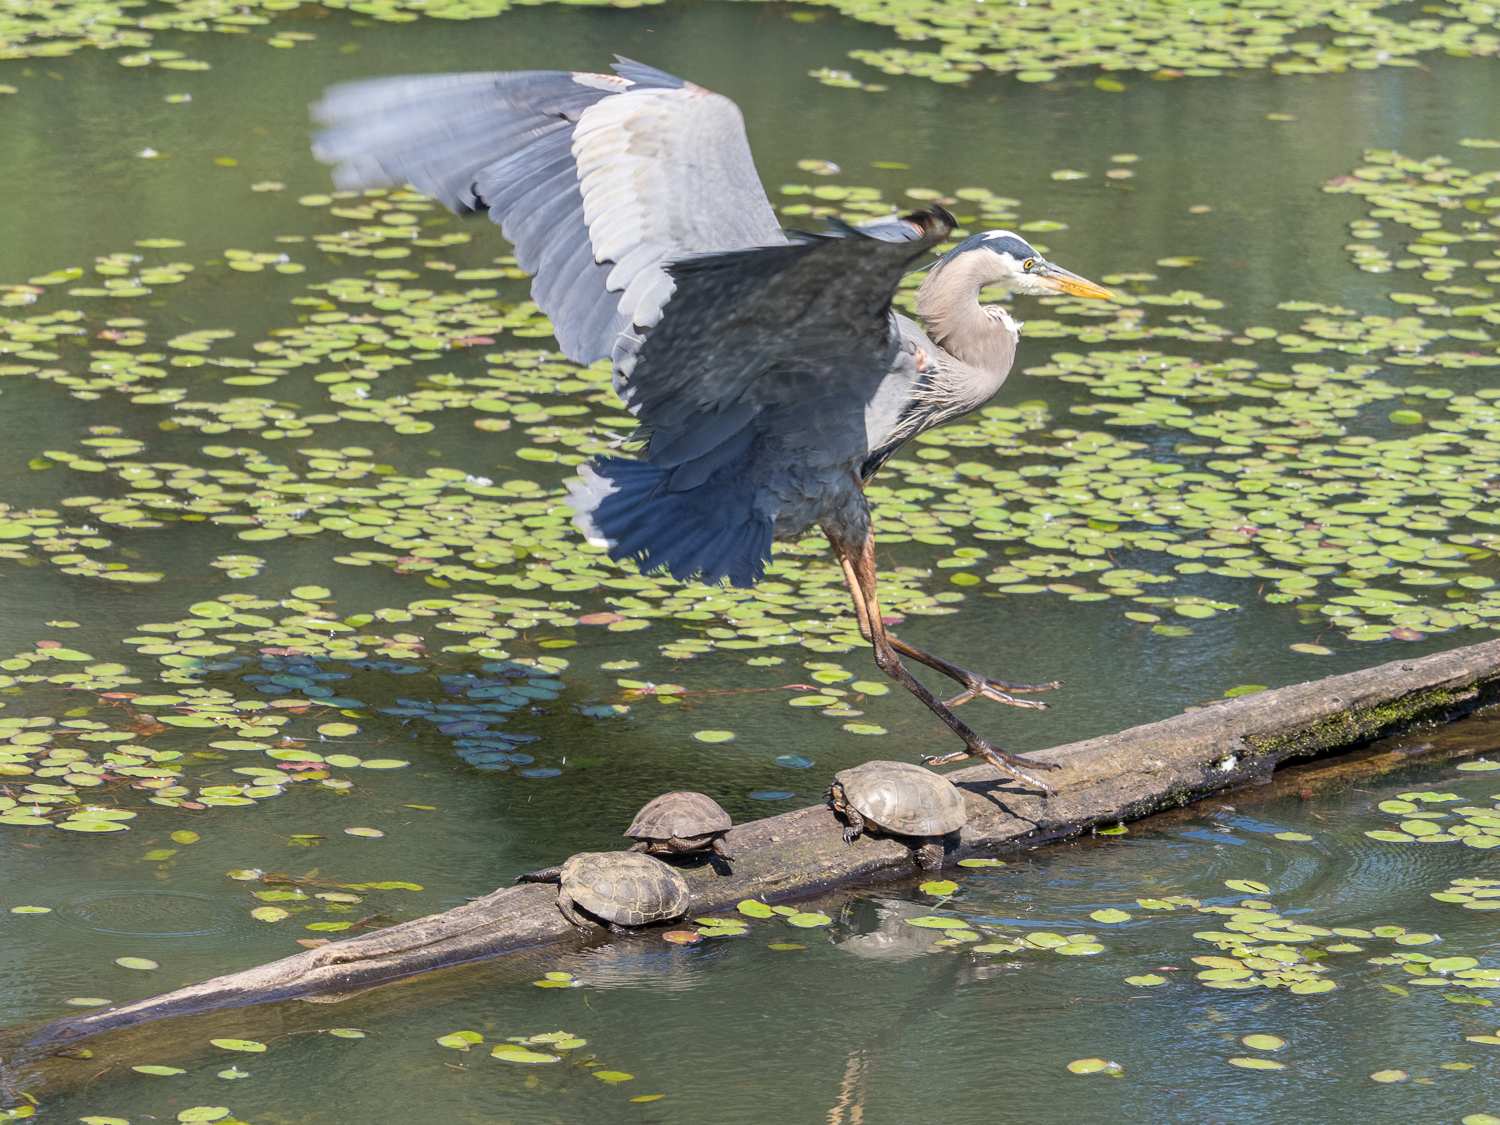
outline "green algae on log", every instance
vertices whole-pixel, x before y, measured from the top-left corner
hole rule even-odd
[[[946,775],[965,793],[971,817],[944,857],[947,863],[1071,836],[1099,823],[1146,816],[1226,789],[1267,781],[1276,766],[1468,713],[1500,698],[1500,639],[1422,658],[1244,696],[1126,731],[1040,752],[1039,756],[1063,764],[1058,797],[1046,798],[1019,789],[988,766],[969,767]],[[543,884],[506,887],[456,909],[92,1014],[69,1015],[17,1036],[37,1045],[73,1040],[172,1016],[295,998],[331,1003],[372,987],[426,972],[567,939],[578,933],[556,911],[556,890]],[[710,865],[683,868],[696,914],[731,909],[746,898],[775,901],[813,895],[853,881],[908,876],[915,870],[908,845],[886,837],[842,841],[842,825],[827,806],[815,806],[737,826],[726,839],[736,858],[732,876],[718,875]]]

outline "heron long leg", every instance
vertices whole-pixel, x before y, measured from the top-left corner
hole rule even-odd
[[[830,529],[824,528],[845,572],[862,634],[872,645],[876,662],[884,673],[904,686],[958,735],[966,745],[964,751],[938,758],[923,758],[926,764],[942,764],[965,756],[981,758],[1003,772],[1049,794],[1056,792],[1051,787],[1024,772],[1022,766],[1040,769],[1059,769],[1057,765],[1016,756],[987,742],[958,718],[949,707],[930,693],[901,662],[899,652],[884,628],[879,609],[873,536],[868,534],[859,542],[846,542]]]

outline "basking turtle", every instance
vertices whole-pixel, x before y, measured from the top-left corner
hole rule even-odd
[[[844,832],[844,840],[851,842],[870,826],[892,835],[923,839],[915,856],[922,870],[940,869],[944,850],[940,838],[958,830],[967,822],[967,809],[962,794],[946,779],[918,766],[900,762],[874,761],[837,773],[828,793],[833,809],[846,817],[850,825]]]
[[[678,854],[710,850],[720,859],[727,860],[734,858],[724,846],[723,837],[732,827],[732,819],[715,801],[703,794],[690,791],[673,791],[657,797],[646,804],[636,815],[625,835],[638,840],[628,851],[653,854],[672,853]]]
[[[516,882],[559,882],[558,909],[571,924],[586,928],[590,922],[577,911],[604,922],[613,932],[624,933],[633,928],[680,917],[688,910],[690,895],[686,882],[672,867],[649,856],[627,852],[576,854],[557,867],[518,876]]]

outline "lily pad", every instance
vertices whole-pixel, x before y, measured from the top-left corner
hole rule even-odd
[[[817,928],[827,926],[832,923],[832,917],[818,912],[801,912],[787,918],[788,924],[798,928]]]
[[[560,1062],[561,1058],[557,1055],[533,1051],[517,1044],[503,1043],[494,1047],[491,1052],[491,1057],[499,1061],[519,1065],[546,1065]]]
[[[1241,1043],[1245,1046],[1255,1050],[1270,1051],[1280,1050],[1285,1045],[1285,1041],[1276,1036],[1264,1034],[1254,1034],[1242,1037]]]
[[[1270,893],[1270,888],[1266,885],[1257,881],[1235,879],[1237,880],[1227,880],[1223,883],[1227,888],[1244,893],[1263,895]]]
[[[1118,1069],[1115,1064],[1099,1058],[1086,1058],[1073,1061],[1067,1064],[1067,1069],[1074,1074],[1085,1075],[1108,1072],[1112,1069]]]

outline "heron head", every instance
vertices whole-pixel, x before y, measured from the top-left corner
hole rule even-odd
[[[970,270],[981,286],[1000,286],[1012,292],[1033,295],[1067,294],[1086,297],[1107,298],[1114,296],[1111,292],[1047,260],[1022,237],[1008,230],[989,230],[968,237],[937,261],[932,268],[933,275],[958,262]]]

